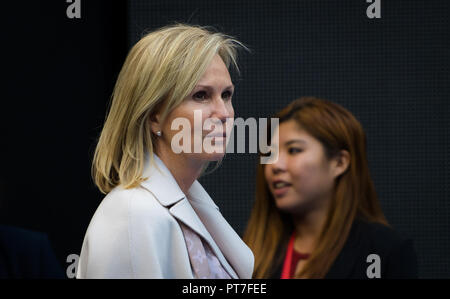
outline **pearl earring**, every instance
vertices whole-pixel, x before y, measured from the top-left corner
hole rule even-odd
[[[156,134],[157,136],[161,137],[162,133],[161,131],[157,131]]]

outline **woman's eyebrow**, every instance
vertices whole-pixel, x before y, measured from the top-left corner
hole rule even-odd
[[[294,140],[290,140],[285,143],[286,146],[288,146],[294,143],[299,143],[304,144],[308,143],[304,140],[302,139],[292,139]]]
[[[198,87],[209,89],[214,89],[214,86],[208,85],[207,85],[200,84],[195,87],[199,88]],[[234,90],[234,86],[235,88],[234,84],[232,84],[228,86],[223,89],[224,90],[230,89]]]

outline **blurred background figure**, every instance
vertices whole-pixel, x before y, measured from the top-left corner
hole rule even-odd
[[[279,127],[272,139],[271,149],[278,150],[278,160],[272,164],[258,165],[255,201],[244,239],[255,254],[254,278],[417,278],[417,264],[415,251],[411,240],[403,238],[390,227],[381,209],[369,171],[366,155],[366,137],[361,125],[351,113],[337,104],[313,97],[305,97],[294,101],[275,116],[279,119]]]
[[[64,274],[62,269],[56,258],[48,238],[46,234],[27,230],[10,226],[0,225],[0,279],[13,278],[35,279],[42,278],[64,278]],[[0,208],[3,201],[5,185],[2,177],[0,177]]]
[[[36,279],[43,278],[48,279],[61,278],[65,278],[63,271],[55,256],[52,248],[46,234],[9,226],[0,226],[0,278],[11,278]]]

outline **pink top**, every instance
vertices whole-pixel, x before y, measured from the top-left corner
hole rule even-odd
[[[227,272],[223,267],[218,259],[208,244],[195,232],[187,226],[181,223],[180,225],[184,235],[186,244],[194,275],[195,278],[206,279],[231,279],[230,275]]]

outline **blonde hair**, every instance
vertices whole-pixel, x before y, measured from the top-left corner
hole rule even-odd
[[[185,97],[189,95],[203,74],[215,55],[219,55],[227,67],[233,66],[239,72],[237,64],[237,48],[242,47],[247,49],[242,43],[231,37],[221,33],[209,31],[206,27],[182,24],[176,24],[161,28],[146,35],[132,47],[119,74],[113,93],[111,105],[95,151],[92,166],[92,176],[96,185],[103,194],[109,193],[114,187],[121,185],[126,189],[135,187],[143,181],[142,175],[146,151],[151,155],[154,151],[155,137],[152,133],[148,119],[157,112],[161,114],[161,123],[165,120],[169,113],[182,102]]]

